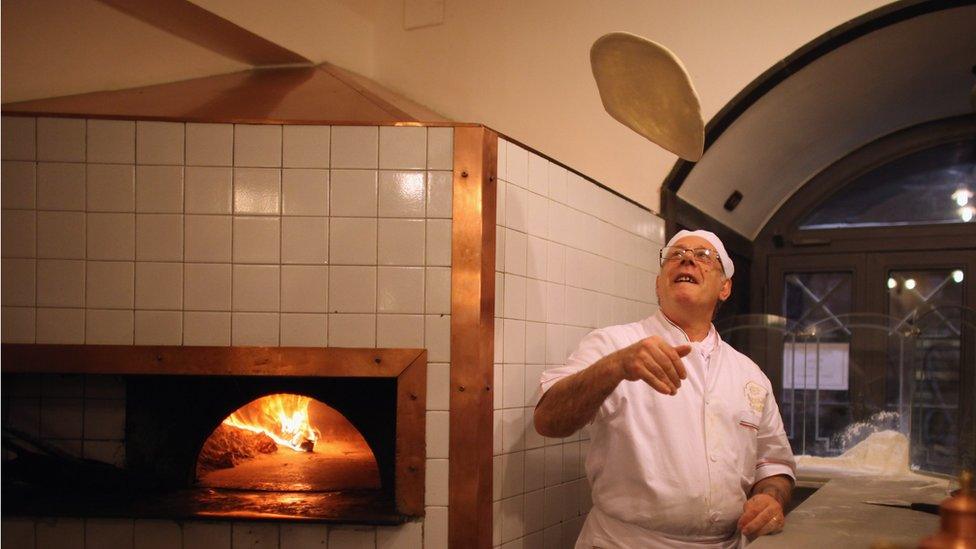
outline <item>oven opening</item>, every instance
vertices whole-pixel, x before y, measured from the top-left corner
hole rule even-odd
[[[279,393],[260,397],[245,404],[226,417],[207,437],[197,457],[195,471],[197,485],[202,487],[262,491],[333,491],[363,489],[379,489],[381,485],[379,469],[375,455],[363,436],[344,415],[326,404],[308,396],[290,393]]]

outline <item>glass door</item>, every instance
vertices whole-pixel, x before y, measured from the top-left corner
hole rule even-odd
[[[876,281],[883,280],[883,297],[874,299],[871,305],[880,308],[897,321],[899,330],[911,332],[916,343],[909,352],[913,353],[909,401],[911,464],[916,469],[955,475],[962,462],[973,466],[976,441],[973,422],[973,401],[976,397],[974,370],[976,366],[976,315],[972,285],[976,270],[976,252],[945,252],[916,254],[873,254],[871,258],[871,276]],[[893,386],[895,356],[905,350],[888,349],[888,390],[885,397],[890,401],[897,397]]]
[[[763,320],[761,337],[751,336],[748,354],[761,365],[776,388],[784,423],[795,453],[822,456],[838,455],[878,430],[898,430],[909,438],[911,466],[917,470],[954,474],[964,465],[976,465],[976,423],[973,419],[976,394],[976,293],[972,290],[976,271],[976,253],[963,251],[901,253],[886,252],[769,257],[766,313],[778,321]]]
[[[856,418],[855,402],[860,375],[856,368],[858,357],[854,350],[860,334],[852,315],[861,308],[859,282],[864,276],[864,257],[860,254],[849,254],[839,257],[826,258],[815,256],[770,258],[770,279],[767,312],[783,317],[786,328],[781,334],[769,334],[768,339],[780,338],[779,342],[768,341],[765,363],[772,382],[777,391],[784,422],[794,452],[818,455],[835,455],[839,453],[836,436]]]

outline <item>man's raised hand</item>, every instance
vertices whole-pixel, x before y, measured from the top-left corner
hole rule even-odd
[[[687,374],[681,359],[691,351],[691,345],[671,346],[661,338],[656,336],[651,336],[616,352],[616,356],[623,379],[631,381],[642,380],[662,394],[674,395],[681,384],[680,380],[686,378]]]

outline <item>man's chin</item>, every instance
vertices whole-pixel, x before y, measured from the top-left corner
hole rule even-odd
[[[690,289],[685,290],[680,290],[673,292],[670,297],[673,302],[682,306],[695,305],[700,305],[702,301],[701,297],[695,292]]]
[[[675,307],[686,311],[696,309],[709,310],[706,302],[700,296],[682,292],[675,292],[670,296],[669,303]]]

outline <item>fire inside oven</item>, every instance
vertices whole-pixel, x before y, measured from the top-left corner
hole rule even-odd
[[[195,470],[198,485],[211,488],[271,491],[295,491],[377,489],[381,487],[379,471],[375,456],[360,432],[337,410],[308,396],[288,393],[278,393],[257,398],[233,412],[208,436],[198,455]]]

